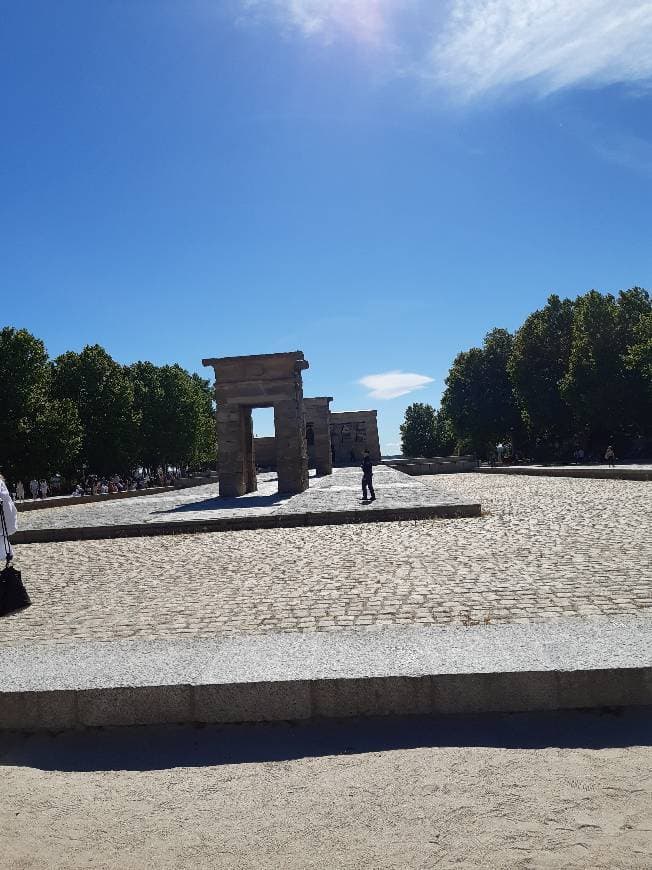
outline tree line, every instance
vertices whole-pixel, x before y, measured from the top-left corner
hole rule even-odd
[[[127,366],[119,364],[99,345],[86,346],[81,352],[68,351],[51,360],[42,341],[24,329],[5,327],[0,333],[0,470],[11,480],[49,477],[57,473],[68,479],[87,474],[104,476],[131,471],[139,466],[150,468],[169,465],[197,467],[215,460],[215,432],[211,389],[208,381],[175,365],[156,366],[149,362],[138,362]]]
[[[470,452],[488,459],[498,442],[510,441],[515,454],[539,461],[569,459],[577,448],[597,457],[603,455],[606,445],[613,442],[618,456],[634,458],[652,455],[652,305],[649,293],[638,286],[618,293],[618,297],[592,290],[572,300],[550,295],[545,306],[529,315],[515,334],[499,327],[487,333],[482,346],[458,353],[450,367],[439,409],[419,402],[408,406],[401,429],[402,453],[407,456],[431,456]]]

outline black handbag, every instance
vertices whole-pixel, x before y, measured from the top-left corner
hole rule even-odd
[[[0,530],[5,543],[5,549],[7,553],[6,567],[0,573],[0,616],[19,609],[29,606],[31,601],[22,581],[21,573],[11,565],[12,556],[3,505],[0,500]]]

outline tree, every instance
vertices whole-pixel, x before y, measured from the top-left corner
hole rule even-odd
[[[197,467],[206,465],[215,462],[217,454],[217,444],[214,407],[213,406],[213,390],[210,381],[193,372],[191,376],[196,405],[198,410],[198,424],[193,457],[189,460],[189,464]]]
[[[611,294],[604,295],[592,290],[577,299],[574,305],[571,346],[567,371],[561,382],[561,394],[572,410],[576,426],[588,443],[599,448],[613,437],[614,433],[620,431],[626,410],[626,379],[619,332],[619,312],[617,302]]]
[[[632,373],[640,387],[640,394],[641,404],[646,412],[648,425],[650,420],[650,411],[652,403],[652,312],[641,317],[632,337],[632,341],[624,356],[625,368]]]
[[[404,422],[400,427],[402,455],[409,457],[426,457],[435,455],[436,431],[436,413],[430,404],[418,403],[413,403],[406,408]]]
[[[434,454],[440,456],[448,456],[453,454],[457,448],[457,440],[453,426],[450,420],[441,409],[436,413],[435,426],[435,437]]]
[[[161,435],[162,431],[162,420],[165,413],[165,397],[160,377],[160,369],[151,363],[138,361],[127,368],[127,375],[132,386],[134,397],[134,411],[138,421],[135,450],[139,462],[146,467],[154,468],[163,463]]]
[[[468,351],[460,353],[454,360],[446,380],[446,389],[442,398],[441,409],[445,418],[449,420],[462,447],[486,456],[498,440],[509,438],[514,442],[520,441],[523,429],[521,415],[515,398],[507,368],[513,345],[513,337],[505,329],[493,329],[485,338],[482,348],[472,348]]]
[[[12,480],[49,476],[56,472],[66,473],[73,467],[78,457],[81,439],[81,424],[74,405],[53,399],[50,394],[50,367],[44,343],[25,330],[6,327],[0,330],[0,369],[3,375],[0,385],[0,441],[5,474]]]
[[[523,420],[529,431],[536,439],[549,445],[556,441],[568,438],[572,432],[571,411],[561,395],[560,384],[566,373],[570,353],[573,316],[573,302],[568,299],[562,300],[556,295],[551,295],[544,308],[536,311],[528,317],[514,336],[513,347],[508,363],[508,370]]]
[[[139,422],[137,449],[140,460],[149,467],[169,464],[180,465],[198,465],[215,459],[215,429],[212,408],[212,397],[208,382],[197,375],[192,375],[178,365],[157,367],[148,362],[138,362],[129,367],[128,372],[134,392],[134,402]]]
[[[82,446],[83,432],[76,406],[68,399],[58,400],[50,398],[38,411],[29,438],[26,454],[27,463],[32,470],[31,474],[40,477],[48,477],[55,473],[59,473],[68,478],[77,472]]]
[[[67,352],[57,358],[52,365],[52,391],[55,398],[62,401],[67,400],[76,406],[83,427],[82,458],[89,471],[99,474],[111,474],[119,471],[126,472],[133,468],[137,458],[137,439],[138,421],[134,407],[133,387],[123,368],[99,345],[85,347],[80,353]]]
[[[624,429],[629,436],[641,436],[650,440],[652,433],[652,301],[648,293],[640,287],[634,287],[629,290],[620,292],[618,298],[618,324],[620,351],[624,372],[625,405],[626,411],[623,419]]]
[[[165,461],[172,461],[175,465],[199,464],[207,460],[207,455],[214,460],[215,452],[213,446],[215,442],[214,425],[210,392],[203,388],[208,385],[198,375],[191,375],[178,365],[165,366],[160,369],[160,379],[164,396],[165,410],[161,422],[161,450]]]

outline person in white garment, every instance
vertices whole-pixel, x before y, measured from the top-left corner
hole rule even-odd
[[[2,506],[8,535],[12,535],[17,530],[17,511],[4,479],[0,474],[0,503]],[[0,568],[2,562],[13,558],[10,544],[5,539],[0,527]]]

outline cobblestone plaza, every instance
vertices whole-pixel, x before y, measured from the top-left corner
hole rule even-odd
[[[17,562],[23,570],[35,606],[3,620],[0,645],[84,639],[154,638],[282,631],[309,631],[391,624],[474,624],[633,614],[648,619],[652,613],[652,538],[650,489],[646,482],[468,474],[446,475],[445,490],[453,496],[482,503],[483,515],[477,518],[249,531],[26,545],[17,547]],[[441,476],[419,480],[433,489],[442,485]]]

